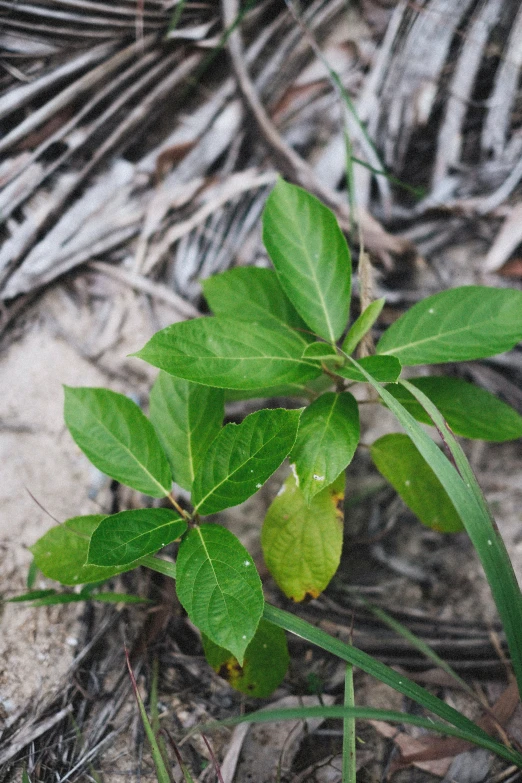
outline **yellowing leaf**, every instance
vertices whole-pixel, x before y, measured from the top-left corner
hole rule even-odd
[[[343,517],[342,506],[345,478],[343,472],[335,482],[315,496],[308,506],[304,495],[297,485],[293,474],[288,478],[270,507],[264,521],[261,540],[265,562],[276,582],[286,595],[296,601],[301,601],[307,597],[317,597],[326,587],[337,570],[341,558],[343,535]]]
[[[458,514],[446,491],[428,463],[421,455],[410,437],[404,434],[389,434],[378,439],[371,445],[371,456],[379,472],[389,481],[405,503],[425,525],[442,532],[457,532],[463,529],[462,523]]]
[[[236,658],[227,650],[217,645],[203,634],[203,644],[206,658],[211,667],[236,690],[252,697],[262,698],[270,695],[282,682],[289,664],[289,657],[285,632],[280,628],[265,620],[261,619],[253,639],[246,649],[242,667]]]

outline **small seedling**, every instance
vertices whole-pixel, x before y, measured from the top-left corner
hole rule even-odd
[[[522,436],[522,418],[510,407],[475,385],[439,374],[401,381],[402,367],[482,359],[511,349],[522,337],[522,291],[474,286],[459,287],[431,296],[412,307],[384,332],[374,354],[357,361],[352,354],[379,316],[384,301],[372,303],[350,327],[351,261],[349,248],[332,212],[308,193],[279,179],[266,204],[262,235],[274,268],[236,268],[203,282],[204,295],[214,315],[174,324],[157,333],[136,355],[161,370],[151,393],[149,418],[127,397],[105,389],[65,388],[65,422],[76,443],[99,470],[144,494],[170,504],[169,508],[148,508],[73,519],[47,533],[32,548],[36,564],[44,574],[68,585],[98,582],[143,564],[176,577],[178,599],[202,634],[205,653],[211,665],[241,691],[254,696],[266,696],[282,681],[288,661],[284,629],[294,632],[381,679],[451,724],[446,730],[490,748],[517,765],[522,757],[489,737],[478,726],[416,684],[364,654],[266,602],[253,557],[229,530],[204,518],[245,501],[256,492],[288,457],[291,471],[262,523],[261,540],[265,562],[282,591],[296,602],[322,593],[339,566],[343,541],[343,503],[346,471],[359,445],[359,384],[370,385],[405,430],[379,439],[370,446],[375,465],[424,524],[446,533],[466,528],[481,559],[505,629],[516,678],[522,690],[522,598],[507,554],[464,454],[454,436],[501,441]],[[260,408],[238,424],[223,424],[226,401],[279,396],[296,400],[289,408]],[[374,712],[354,707],[351,696],[339,714],[346,719],[346,745],[353,747],[353,719]],[[152,556],[175,540],[180,542],[175,566]],[[191,495],[191,506],[185,511],[173,493],[173,482]],[[435,426],[444,444],[445,454],[418,422]]]

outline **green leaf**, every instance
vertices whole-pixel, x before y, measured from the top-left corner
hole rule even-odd
[[[371,447],[371,456],[378,470],[391,484],[406,504],[425,525],[441,532],[457,532],[463,529],[462,522],[445,490],[429,465],[421,455],[409,436],[402,434],[389,434],[378,439]]]
[[[256,492],[280,465],[294,445],[300,418],[301,410],[270,409],[258,411],[247,416],[241,424],[237,425],[232,423],[225,426],[211,445],[197,474],[194,481],[192,498],[196,511],[201,514],[211,514],[241,503]]]
[[[215,387],[245,390],[290,383],[302,383],[321,374],[321,370],[317,363],[302,359],[303,339],[296,333],[270,328],[265,324],[216,317],[212,318],[200,318],[175,324],[156,333],[140,352],[135,355],[175,376],[206,385]]]
[[[221,429],[224,413],[224,394],[223,390],[197,384],[160,372],[150,394],[150,417],[170,463],[174,479],[178,485],[190,492],[195,474],[206,451]]]
[[[268,697],[281,683],[284,678],[290,661],[288,651],[285,633],[282,629],[261,619],[255,634],[252,640],[246,649],[242,667],[230,652],[217,645],[203,634],[203,645],[206,658],[210,666],[234,688],[240,692],[252,697],[261,698]]]
[[[86,565],[89,547],[90,539],[100,522],[104,519],[106,515],[88,515],[69,519],[64,524],[52,528],[30,548],[37,566],[44,575],[65,585],[85,584],[104,581],[120,573],[138,566],[139,562],[130,563],[126,566],[110,567],[103,567],[92,565]]]
[[[193,623],[216,644],[230,651],[242,666],[245,651],[253,638],[263,611],[264,603],[261,581],[251,556],[235,536],[227,530],[217,525],[204,524],[199,527],[190,529],[180,546],[177,562],[177,595]]]
[[[15,596],[9,599],[3,599],[6,603],[10,603],[30,601],[36,600],[56,595],[56,590],[52,589],[44,589],[42,590],[32,590],[24,594]]]
[[[343,513],[339,506],[344,498],[344,472],[335,483],[314,497],[308,505],[292,474],[286,481],[277,497],[273,501],[265,518],[262,530],[261,541],[265,562],[273,577],[286,596],[300,602],[307,597],[317,597],[327,586],[339,566],[343,540]]]
[[[145,494],[159,498],[166,496],[170,491],[172,484],[170,466],[152,425],[136,404],[124,395],[106,389],[81,387],[64,387],[65,393],[64,415],[66,424],[74,440],[96,468],[112,478]]]
[[[179,537],[185,532],[187,525],[174,510],[163,508],[147,508],[125,511],[104,517],[91,537],[87,563],[102,566],[115,566],[126,565],[148,555],[156,552]]]
[[[429,376],[410,380],[410,383],[420,390],[433,402],[455,434],[469,438],[499,442],[516,439],[522,437],[522,417],[512,408],[487,391],[461,379],[443,376]],[[432,425],[432,420],[420,404],[410,392],[400,384],[386,389],[419,421]]]
[[[319,492],[333,482],[352,460],[360,438],[359,412],[356,400],[349,392],[338,393],[326,392],[309,405],[301,415],[297,438],[289,458],[294,465],[300,488],[307,503]]]
[[[348,321],[351,290],[351,260],[349,248],[332,212],[317,199],[299,187],[286,183],[280,178],[267,200],[263,215],[263,241],[273,263],[284,291],[303,319],[316,334],[333,343],[342,335]]]
[[[429,297],[413,306],[386,331],[377,345],[377,354],[398,356],[402,365],[432,364],[485,358],[509,350],[522,339],[522,291],[475,286],[466,286],[447,290]]]
[[[272,328],[295,329],[302,338],[304,343],[312,338],[307,327],[285,294],[274,270],[254,267],[238,267],[202,281],[204,295],[214,315],[226,317],[233,314],[234,318],[249,321],[266,322]]]
[[[379,382],[384,382],[395,383],[398,379],[402,369],[399,361],[394,356],[369,356],[359,360],[359,364]],[[336,368],[335,372],[345,378],[355,381],[365,382],[366,378],[362,372],[356,367],[352,365],[346,365],[340,368]]]
[[[254,399],[272,399],[276,397],[291,397],[301,399],[306,399],[310,397],[310,392],[307,386],[303,384],[285,384],[287,385],[265,387],[248,390],[237,390],[225,389],[225,403],[239,401]]]
[[[152,603],[149,599],[144,598],[134,595],[108,592],[102,593],[56,593],[55,595],[42,598],[33,602],[34,607],[74,603],[84,601],[94,601],[104,603],[117,603],[133,604]]]
[[[377,320],[382,310],[386,300],[382,298],[369,304],[356,320],[348,332],[342,344],[342,349],[345,353],[350,354],[354,351],[357,346],[362,339],[372,327]]]
[[[143,603],[150,603],[149,599],[143,598],[133,595],[108,592],[106,593],[93,593],[89,592],[73,593],[59,593],[54,590],[42,590],[40,591],[32,591],[25,594],[14,597],[5,602],[22,602],[31,601],[33,607],[59,605],[90,600],[106,603],[126,603],[130,604]]]

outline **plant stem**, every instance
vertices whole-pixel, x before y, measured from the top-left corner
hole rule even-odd
[[[165,560],[156,556],[150,555],[140,558],[140,564],[157,572],[170,577],[176,580],[176,564]]]
[[[185,520],[190,521],[191,517],[184,509],[183,510],[171,493],[170,492],[167,496],[169,500],[175,509]]]
[[[342,783],[356,783],[356,725],[354,717],[346,717],[343,721],[343,743],[342,766]],[[344,703],[344,707],[353,708],[355,705],[353,675],[353,666],[347,663],[345,674]]]

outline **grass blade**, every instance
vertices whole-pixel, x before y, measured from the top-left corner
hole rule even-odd
[[[416,387],[406,382],[402,382],[423,406],[432,418],[449,450],[453,463],[444,455],[435,443],[401,404],[353,359],[349,357],[351,362],[359,369],[402,425],[447,492],[468,533],[482,564],[505,631],[520,694],[522,694],[522,597],[507,550],[491,516],[475,477],[464,453],[447,427],[442,417],[430,400]]]
[[[342,766],[342,783],[356,783],[356,724],[354,716],[346,716],[343,720],[343,743]],[[354,698],[353,667],[351,664],[347,664],[345,674],[344,701],[344,707],[348,709],[353,709],[355,705]]]
[[[480,559],[503,625],[520,694],[522,695],[522,595],[506,548],[469,463],[462,449],[448,428],[442,416],[426,395],[413,385],[407,382],[401,382],[413,394],[432,419],[452,457],[457,472],[474,503],[468,502],[468,507],[472,509],[470,513],[463,513],[451,497]]]
[[[490,739],[488,734],[473,722],[422,687],[413,682],[404,675],[397,673],[392,669],[366,653],[334,637],[296,616],[265,602],[264,617],[265,619],[304,639],[326,651],[357,667],[411,699],[462,731],[474,734],[478,737]]]
[[[150,745],[158,783],[172,783],[171,777],[167,769],[152,727],[150,723],[142,700],[135,679],[127,649],[125,649],[126,661],[134,692],[137,701],[145,732]]]
[[[266,723],[264,722],[316,718],[350,718],[354,720],[377,720],[393,723],[414,725],[425,729],[461,739],[493,752],[518,767],[522,769],[522,755],[508,748],[482,732],[478,735],[475,731],[462,729],[429,719],[398,712],[365,707],[327,706],[320,706],[260,711],[229,719],[200,726],[190,732],[201,731],[208,731],[223,726],[235,725],[241,723]]]

